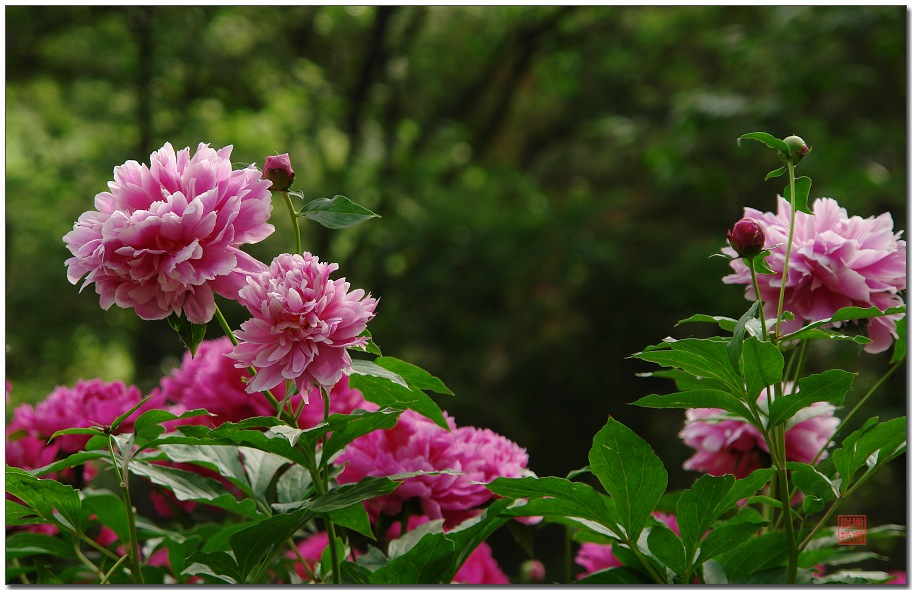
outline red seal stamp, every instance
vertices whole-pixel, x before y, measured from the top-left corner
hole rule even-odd
[[[837,545],[866,545],[866,515],[838,515],[837,538]]]

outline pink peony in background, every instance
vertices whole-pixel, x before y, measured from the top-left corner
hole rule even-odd
[[[166,399],[181,406],[181,410],[171,412],[178,413],[184,409],[205,408],[215,416],[193,418],[194,422],[214,426],[227,422],[235,422],[255,416],[274,416],[276,412],[272,405],[262,393],[247,393],[244,382],[250,375],[246,370],[235,366],[235,361],[229,356],[233,349],[231,341],[225,336],[201,342],[195,355],[185,352],[181,365],[161,381],[161,393]],[[348,376],[343,376],[330,391],[330,409],[332,413],[347,414],[358,408],[373,410],[377,406],[365,400],[360,391],[349,387]],[[309,428],[323,420],[324,410],[321,391],[314,386],[309,393],[309,401],[301,411],[298,421],[299,428]],[[272,390],[279,400],[284,399],[285,387],[283,382]],[[292,409],[296,412],[304,400],[299,397],[292,401]]]
[[[729,473],[738,478],[745,477],[758,468],[769,466],[770,461],[768,448],[759,430],[744,421],[726,418],[726,413],[722,409],[696,408],[685,410],[686,422],[679,435],[687,446],[696,449],[696,453],[683,464],[685,469],[719,476]],[[786,460],[811,463],[838,427],[840,420],[832,415],[836,408],[826,402],[816,402],[788,422],[785,434]],[[765,391],[758,400],[761,404],[765,402]],[[821,459],[828,455],[825,450],[821,455]],[[785,391],[792,390],[787,384]],[[802,420],[802,414],[809,416]]]
[[[238,300],[246,306],[252,317],[241,325],[241,329],[235,333],[239,342],[231,356],[238,367],[255,366],[258,374],[248,381],[247,392],[265,391],[282,384],[285,379],[293,380],[306,399],[314,381],[329,389],[342,378],[344,370],[351,366],[351,359],[347,349],[365,345],[367,338],[360,336],[372,318],[378,301],[360,289],[349,291],[350,285],[343,279],[330,280],[330,274],[339,268],[335,263],[321,263],[316,256],[306,253],[302,255],[281,254],[274,259],[267,271],[247,277],[247,283],[238,294]]]
[[[794,331],[805,322],[829,318],[840,308],[851,306],[867,307],[874,306],[882,310],[904,303],[899,293],[906,289],[906,242],[893,232],[893,219],[888,213],[866,219],[856,216],[848,217],[847,212],[832,199],[822,198],[813,203],[814,216],[796,211],[794,238],[785,289],[784,310],[792,312],[796,319],[783,325],[783,334]],[[791,208],[789,202],[779,196],[777,213],[763,213],[751,208],[745,208],[745,218],[757,220],[765,230],[765,248],[771,251],[765,262],[778,274],[757,276],[761,297],[767,309],[776,310],[786,252]],[[901,314],[867,320],[868,336],[872,341],[864,347],[867,352],[874,353],[886,351],[897,337],[895,323]],[[746,295],[751,301],[756,299],[749,270],[741,259],[730,262],[734,272],[722,279],[726,284],[747,284]],[[727,247],[722,251],[731,256],[735,255],[733,248]],[[776,317],[773,311],[767,313],[767,317]]]
[[[445,518],[447,526],[453,526],[471,516],[473,512],[493,496],[482,484],[501,476],[518,477],[525,471],[528,461],[527,452],[511,441],[488,430],[481,430],[470,427],[457,428],[452,418],[447,417],[450,430],[445,429],[410,409],[400,415],[397,425],[391,429],[374,431],[353,441],[336,460],[337,464],[346,466],[338,478],[340,483],[356,482],[366,476],[383,476],[409,472],[453,470],[460,474],[423,475],[408,478],[390,495],[370,500],[366,503],[374,514],[380,511],[393,515],[400,513],[404,504],[416,499],[423,513],[433,519]]]
[[[124,385],[121,381],[105,382],[98,378],[86,381],[80,380],[72,387],[58,386],[46,399],[33,406],[24,403],[15,409],[13,419],[7,428],[8,434],[22,430],[29,436],[46,441],[56,432],[67,428],[101,426],[109,425],[119,416],[140,402],[144,397],[137,387]],[[70,454],[83,449],[90,435],[77,435],[71,434],[58,437],[54,440],[62,453]],[[162,397],[154,390],[151,399],[122,423],[117,432],[131,430],[136,419],[143,411],[162,407]]]
[[[585,570],[576,577],[583,578],[598,571],[609,568],[618,567],[623,565],[618,558],[613,555],[612,545],[590,542],[583,542],[578,551],[574,561]],[[675,533],[680,536],[680,534],[675,515],[658,512],[653,512],[652,516],[666,525]]]
[[[275,228],[267,223],[271,210],[270,184],[254,166],[234,171],[230,160],[231,146],[215,150],[201,143],[191,158],[188,147],[176,153],[169,142],[150,156],[150,167],[131,160],[114,169],[114,181],[108,183],[110,191],[95,195],[95,209],[82,214],[64,240],[73,257],[66,261],[70,283],[75,284],[85,275],[83,288],[94,283],[103,310],[115,305],[132,309],[145,320],[162,319],[174,313],[182,313],[193,323],[204,324],[212,319],[215,311],[214,292],[233,300],[244,283],[245,273],[263,271],[263,264],[239,249],[241,245],[259,242],[271,234]]]

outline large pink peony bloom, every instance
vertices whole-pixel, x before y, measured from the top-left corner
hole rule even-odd
[[[679,434],[687,446],[696,449],[696,453],[683,464],[685,469],[719,476],[729,473],[738,478],[745,477],[755,470],[770,465],[769,450],[760,432],[753,426],[743,421],[725,418],[725,411],[718,409],[698,408],[687,410],[685,426]],[[785,434],[786,460],[811,463],[838,427],[840,420],[833,416],[835,409],[831,404],[824,402],[815,402],[806,411],[810,416],[801,420],[801,413],[788,423]],[[764,391],[758,401],[763,404],[766,395]],[[825,450],[821,455],[821,459],[828,455]]]
[[[109,425],[119,416],[141,401],[143,396],[138,388],[118,381],[108,383],[97,378],[87,381],[78,381],[73,388],[59,386],[44,400],[32,407],[25,403],[16,408],[13,419],[8,428],[9,433],[21,430],[34,437],[46,441],[56,432],[67,428],[101,426]],[[77,435],[71,434],[58,437],[54,441],[63,453],[72,453],[83,449],[90,435]],[[129,430],[139,415],[145,410],[162,407],[162,396],[153,391],[152,398],[122,423],[117,432]]]
[[[195,418],[194,422],[215,426],[228,422],[237,422],[249,417],[276,415],[276,410],[262,393],[247,393],[245,380],[250,376],[246,370],[236,367],[230,355],[234,347],[228,337],[202,341],[195,355],[185,352],[181,365],[161,381],[161,392],[164,397],[180,405],[183,410],[203,408],[215,416]],[[330,412],[338,414],[349,414],[357,408],[376,409],[376,405],[366,401],[360,391],[349,387],[348,376],[343,376],[330,391]],[[298,423],[299,428],[309,428],[323,420],[324,406],[319,388],[311,388],[310,400],[300,412]],[[280,402],[286,391],[283,383],[272,390]],[[297,411],[303,400],[298,398],[292,402],[293,410]]]
[[[95,196],[95,211],[84,212],[64,240],[73,257],[66,261],[69,279],[74,285],[85,275],[84,287],[94,282],[102,308],[108,309],[114,304],[124,308],[133,308],[140,317],[147,320],[162,319],[173,313],[183,313],[193,323],[204,324],[211,320],[215,311],[214,292],[232,299],[244,284],[245,272],[261,272],[265,265],[238,249],[240,245],[259,242],[271,234],[275,228],[267,223],[271,210],[270,184],[254,166],[234,171],[230,160],[231,145],[216,151],[201,143],[192,159],[188,147],[176,153],[169,142],[152,155],[149,167],[131,160],[114,169],[114,181],[108,183],[110,190]]]
[[[805,322],[829,318],[839,309],[850,306],[869,307],[873,305],[883,310],[904,303],[899,293],[906,289],[906,242],[893,233],[893,218],[887,213],[871,218],[852,217],[832,199],[822,198],[813,203],[814,215],[796,212],[794,239],[786,282],[784,309],[795,314],[795,320],[784,324],[785,333],[793,331]],[[766,261],[777,274],[757,276],[763,302],[767,309],[776,310],[786,252],[791,208],[789,202],[780,197],[776,214],[745,208],[745,217],[757,220],[765,229],[765,248],[772,250]],[[871,353],[881,352],[889,348],[897,335],[895,323],[902,315],[868,319],[868,335],[872,341],[864,349]],[[752,300],[756,299],[749,270],[741,260],[733,260],[730,265],[735,272],[723,278],[724,283],[747,285],[746,296]],[[724,247],[723,252],[734,257],[734,249]],[[776,316],[773,310],[767,317]]]
[[[576,577],[582,578],[601,570],[610,568],[619,567],[623,565],[619,559],[613,555],[613,545],[590,542],[582,543],[574,561],[585,570]],[[680,535],[675,515],[656,512],[651,515],[666,525],[675,533]]]
[[[353,441],[337,459],[335,463],[346,466],[338,478],[340,483],[356,482],[367,476],[384,476],[408,472],[454,470],[460,474],[424,475],[408,478],[390,495],[368,501],[368,506],[373,512],[382,511],[391,515],[399,514],[406,502],[416,498],[424,514],[434,519],[445,518],[449,527],[461,522],[492,497],[492,493],[482,485],[498,477],[519,477],[527,466],[528,456],[524,450],[511,441],[490,431],[468,427],[456,428],[454,421],[448,417],[449,431],[413,411],[408,410],[402,413],[396,426],[388,430],[374,431]]]
[[[351,366],[351,359],[347,349],[364,345],[368,339],[360,335],[373,315],[378,301],[360,289],[349,291],[350,284],[343,279],[330,280],[330,274],[339,268],[335,263],[321,263],[317,257],[306,253],[302,255],[281,254],[274,259],[267,271],[247,277],[247,285],[238,292],[238,299],[249,311],[253,317],[242,324],[240,330],[235,333],[240,342],[231,355],[239,367],[254,366],[258,372],[248,383],[247,392],[265,391],[280,385],[286,379],[292,379],[305,397],[314,383],[329,389],[342,378],[344,370]]]

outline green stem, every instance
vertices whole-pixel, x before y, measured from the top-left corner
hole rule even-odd
[[[282,193],[290,215],[291,216],[295,237],[295,252],[300,255],[303,254],[303,250],[299,225],[298,216],[295,210],[288,191],[276,191]]]
[[[782,269],[781,283],[778,302],[775,334],[775,338],[778,342],[781,330],[781,321],[783,310],[785,290],[788,274],[790,256],[793,243],[794,227],[796,215],[796,210],[795,203],[796,199],[795,184],[795,166],[792,162],[787,162],[789,176],[790,196],[790,221],[785,258]],[[758,298],[761,296],[757,293]]]
[[[30,582],[24,573],[20,572],[19,577],[21,584],[30,584]],[[13,558],[12,561],[13,565],[18,568],[22,566],[21,565],[17,558]]]
[[[73,546],[75,552],[78,559],[97,575],[101,580],[104,580],[106,576],[101,570],[84,555],[79,546],[78,540],[74,538],[73,541],[74,541]]]
[[[128,457],[122,457],[122,474],[118,469],[116,457],[114,450],[111,436],[108,436],[108,446],[114,466],[114,470],[117,474],[120,486],[128,523],[128,532],[129,536],[128,545],[128,553],[131,565],[131,572],[135,583],[140,584],[144,584],[140,565],[138,545],[138,540],[134,509],[131,500],[129,489]]]
[[[108,584],[111,575],[119,569],[125,561],[129,558],[128,554],[123,555],[102,578],[99,584]]]
[[[767,340],[767,330],[762,299],[754,266],[754,259],[750,259],[745,261],[745,262],[750,270],[754,291],[758,305],[759,315],[761,326],[761,331],[760,340],[763,341]]]
[[[641,552],[635,543],[631,543],[628,539],[628,546],[643,565],[649,575],[659,584],[667,584],[668,582],[663,576],[658,573],[652,565]]]
[[[877,381],[855,405],[842,420],[832,435],[828,438],[815,457],[813,463],[817,462],[827,447],[835,438],[854,415],[861,407],[873,394],[900,366],[904,365],[903,361],[891,365],[881,378]]]

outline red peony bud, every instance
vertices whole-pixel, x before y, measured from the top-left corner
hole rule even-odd
[[[271,190],[280,191],[285,191],[290,187],[293,182],[295,174],[291,165],[288,153],[275,156],[267,156],[263,171],[263,178],[272,182]]]
[[[531,559],[522,563],[520,569],[520,575],[522,583],[534,583],[543,582],[545,575],[545,567],[538,559]]]
[[[762,225],[756,220],[749,218],[744,218],[735,223],[733,229],[727,232],[728,240],[734,250],[743,258],[752,258],[758,255],[763,249],[765,238],[765,234]]]

